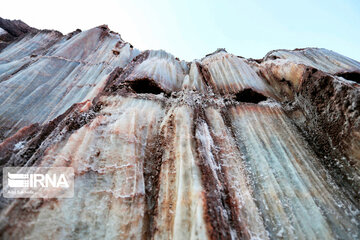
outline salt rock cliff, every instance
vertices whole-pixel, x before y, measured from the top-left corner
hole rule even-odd
[[[192,62],[181,61],[165,51],[139,51],[105,26],[63,35],[56,31],[33,29],[22,23],[0,20],[0,39],[4,47],[0,53],[0,166],[69,166],[75,169],[75,197],[68,199],[1,199],[0,234],[3,239],[286,239],[359,239],[360,179],[360,63],[329,50],[314,48],[272,51],[262,59],[248,59],[231,54],[222,49]]]

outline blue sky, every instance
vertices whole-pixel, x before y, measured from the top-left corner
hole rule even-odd
[[[147,0],[122,1],[114,0],[94,0],[84,1],[66,0],[60,1],[38,0],[28,1],[8,0],[1,4],[0,13],[1,17],[12,19],[20,19],[37,28],[57,29],[65,34],[78,28],[85,30],[106,23],[113,30],[121,34],[122,38],[141,50],[150,49],[163,49],[184,60],[190,60],[201,57],[219,48],[226,48],[228,52],[245,57],[262,58],[268,51],[281,48],[288,49],[307,47],[324,47],[360,61],[360,0],[306,0],[302,1],[268,0],[236,1],[224,0],[220,1],[190,0],[175,1],[155,0],[151,1]]]

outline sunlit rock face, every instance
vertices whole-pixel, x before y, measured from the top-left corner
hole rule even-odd
[[[191,62],[182,61],[162,50],[139,51],[105,26],[101,26],[82,32],[78,30],[65,36],[55,31],[32,30],[11,40],[0,53],[0,165],[7,166],[73,167],[75,174],[75,197],[66,199],[1,199],[0,234],[3,239],[360,239],[360,77],[360,63],[326,49],[275,50],[259,60],[247,59],[228,53],[223,49]],[[5,35],[10,30],[0,25]]]
[[[83,32],[75,32],[66,36],[54,31],[41,31],[35,34],[30,34],[10,45],[0,53],[0,103],[0,122],[1,126],[0,137],[5,138],[10,136],[23,127],[35,123],[42,124],[62,114],[75,103],[79,102],[90,101],[104,88],[107,76],[117,67],[124,67],[140,52],[131,48],[129,44],[124,42],[118,34],[112,33],[105,25]]]

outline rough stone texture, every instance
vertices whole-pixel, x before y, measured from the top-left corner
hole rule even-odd
[[[272,51],[261,60],[247,59],[230,54],[223,49],[191,62],[181,61],[165,51],[150,50],[141,52],[103,25],[83,32],[78,30],[65,36],[58,32],[46,30],[27,30],[24,24],[0,19],[0,26],[6,33],[18,38],[0,52],[0,166],[69,166],[75,169],[75,197],[70,199],[1,199],[0,234],[3,239],[285,239],[358,239],[360,230],[360,116],[360,88],[359,81],[360,63],[331,51],[317,48]]]
[[[39,31],[38,29],[32,28],[20,20],[10,20],[4,19],[0,17],[0,50],[1,50],[6,47],[12,42],[20,38],[28,33],[35,33]]]

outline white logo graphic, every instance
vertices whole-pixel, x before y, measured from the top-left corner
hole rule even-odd
[[[48,186],[55,187],[64,187],[68,188],[70,186],[69,185],[64,174],[59,174],[61,175],[57,178],[56,174],[51,175],[47,174],[14,174],[8,173],[8,186],[11,187],[35,187],[33,188],[40,187],[50,187]]]
[[[72,168],[39,168],[32,167],[28,168],[3,168],[3,193],[5,198],[60,198],[67,197],[65,198],[73,197],[74,189],[74,172]]]
[[[14,174],[8,173],[8,183],[9,187],[29,187],[29,174]]]

